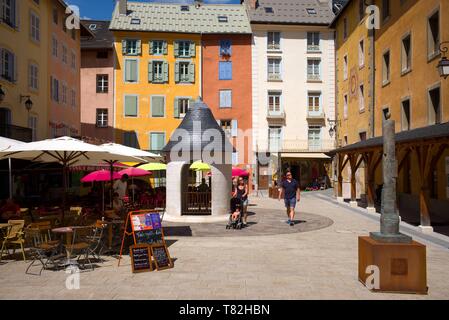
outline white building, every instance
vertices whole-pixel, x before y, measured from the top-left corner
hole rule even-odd
[[[335,60],[334,31],[327,27],[334,17],[329,1],[307,0],[258,0],[247,1],[253,32],[253,150],[258,161],[255,169],[259,190],[268,190],[289,168],[304,189],[317,178],[323,177],[330,168],[330,159],[324,153],[334,148],[334,139],[329,132],[335,123]]]

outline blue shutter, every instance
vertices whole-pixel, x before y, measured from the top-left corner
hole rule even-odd
[[[232,62],[227,62],[226,65],[227,66],[226,69],[226,79],[228,80],[232,80]]]
[[[232,62],[219,62],[219,80],[232,80]]]

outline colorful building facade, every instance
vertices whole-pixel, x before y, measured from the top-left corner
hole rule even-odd
[[[114,57],[113,46],[114,42],[113,35],[109,30],[110,21],[86,20],[81,22],[86,28],[90,30],[93,36],[85,37],[81,39],[81,135],[84,141],[89,141],[96,144],[110,142],[114,141],[114,132],[113,123],[114,115],[113,111],[114,97]]]
[[[379,14],[379,29],[371,29],[373,59],[370,70],[376,70],[372,77],[374,85],[372,89],[373,106],[369,115],[374,138],[358,141],[350,138],[347,145],[337,149],[336,155],[337,165],[340,179],[337,184],[338,195],[342,198],[350,198],[354,204],[361,200],[372,210],[378,210],[381,201],[382,171],[381,161],[382,155],[382,124],[385,118],[391,117],[396,123],[396,130],[398,170],[397,203],[402,219],[410,223],[421,226],[423,230],[442,230],[439,225],[449,220],[449,149],[449,119],[448,115],[449,81],[440,76],[437,66],[444,53],[440,49],[440,44],[449,40],[449,4],[445,1],[409,0],[411,1],[375,1]],[[343,29],[345,19],[354,8],[362,5],[356,1],[350,1],[346,8],[342,10],[336,21],[338,31]],[[353,110],[348,113],[348,122],[367,122],[363,114],[358,114]],[[344,193],[343,181],[346,169],[350,182],[350,194]],[[363,177],[359,190],[354,178],[363,170]],[[359,52],[356,46],[357,36],[353,38],[352,54]],[[337,48],[337,56],[344,56],[343,45]],[[340,137],[345,135],[345,126],[341,123],[339,131]]]

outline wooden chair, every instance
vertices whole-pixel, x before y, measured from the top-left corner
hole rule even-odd
[[[9,224],[7,234],[3,242],[0,255],[0,262],[2,259],[5,248],[9,253],[8,247],[10,244],[14,245],[13,250],[14,255],[16,250],[15,245],[20,245],[24,261],[26,261],[24,246],[25,241],[23,236],[25,232],[23,232],[25,221],[23,220],[9,220],[8,223]]]
[[[92,262],[90,259],[90,254],[89,249],[91,245],[91,240],[94,235],[94,230],[92,226],[88,226],[84,227],[78,227],[74,228],[74,231],[72,239],[72,244],[66,245],[66,249],[70,258],[76,257],[76,263],[80,264],[82,257],[83,259],[81,264],[84,268],[88,263],[92,270],[94,269]]]

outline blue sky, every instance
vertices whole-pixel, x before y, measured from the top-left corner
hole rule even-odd
[[[80,14],[81,18],[86,19],[84,18],[107,20],[111,18],[111,15],[115,1],[116,0],[66,0],[67,4],[75,5],[80,8]],[[193,0],[132,0],[130,1],[153,2],[161,2],[180,3],[193,2]],[[241,0],[205,0],[204,3],[239,3]]]

